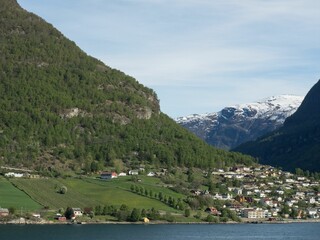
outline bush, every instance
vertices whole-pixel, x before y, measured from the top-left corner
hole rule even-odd
[[[228,220],[228,217],[222,217],[221,216],[220,221],[225,223],[228,222],[229,218]]]
[[[195,218],[200,219],[201,219],[202,215],[202,214],[199,210],[196,215],[194,215]]]
[[[185,217],[189,217],[191,214],[190,209],[185,209],[184,214]]]
[[[67,192],[67,187],[66,186],[62,186],[59,191],[60,194],[66,194]]]
[[[214,223],[219,223],[219,218],[212,215],[208,215],[206,219],[207,222]]]
[[[170,213],[166,213],[165,218],[166,221],[170,222],[174,222],[175,220],[174,216]]]

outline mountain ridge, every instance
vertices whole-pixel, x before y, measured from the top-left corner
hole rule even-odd
[[[214,146],[226,149],[234,148],[244,142],[256,139],[264,134],[272,131],[281,126],[287,117],[293,114],[301,103],[304,97],[293,95],[280,95],[263,99],[253,103],[235,105],[223,108],[221,111],[215,113],[203,114],[195,114],[184,117],[177,118],[176,122],[183,126],[210,144]]]

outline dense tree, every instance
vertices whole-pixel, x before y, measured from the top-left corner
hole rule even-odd
[[[104,207],[103,207],[99,205],[97,206],[96,206],[94,211],[95,215],[102,215],[103,213]]]
[[[73,215],[74,217],[74,212],[72,208],[71,207],[67,207],[66,212],[65,210],[64,216],[67,217],[65,218],[69,220],[72,219]]]
[[[131,213],[130,220],[130,221],[135,222],[139,221],[141,214],[140,210],[139,210],[135,208],[134,208]]]
[[[187,217],[188,217],[192,214],[191,213],[189,208],[186,208],[184,212],[184,216]]]
[[[157,209],[152,208],[149,212],[147,216],[152,220],[156,220],[160,219],[161,215],[160,215],[159,211],[155,210]]]
[[[10,214],[12,215],[15,214],[16,210],[14,207],[9,207],[8,209]]]

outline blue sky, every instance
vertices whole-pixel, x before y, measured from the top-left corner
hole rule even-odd
[[[224,107],[239,103],[246,103],[281,94],[305,95],[320,77],[320,1],[316,0],[40,0],[17,0],[22,7],[40,16],[52,24],[87,53],[103,61],[109,66],[120,70],[134,77],[141,83],[155,90],[159,97],[162,111],[173,118],[195,113],[202,113],[218,111]]]

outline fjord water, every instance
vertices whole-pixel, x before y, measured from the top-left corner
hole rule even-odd
[[[273,239],[280,240],[284,239],[289,240],[320,240],[320,223],[299,223],[297,224],[240,224],[190,225],[186,224],[178,225],[169,225],[165,224],[157,225],[102,225],[12,225],[0,225],[0,231],[1,235],[0,239],[7,239],[14,240],[18,239],[31,240],[75,239],[80,240],[133,240],[147,239],[154,240],[167,240],[220,239],[225,239],[229,240],[236,239]]]

